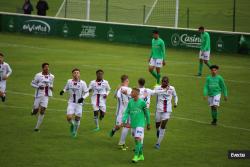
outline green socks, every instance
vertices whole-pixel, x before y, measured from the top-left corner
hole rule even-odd
[[[153,77],[157,79],[157,74],[155,70],[154,70],[149,73],[151,73]]]
[[[203,74],[202,73],[203,66],[203,62],[200,62],[199,64],[199,68],[198,71],[199,69],[198,74],[199,75]],[[208,66],[209,69],[211,65],[210,61],[209,60],[206,65]]]
[[[211,65],[210,61],[209,60],[206,65],[208,66],[209,69]]]
[[[216,119],[217,121],[217,117],[218,113],[217,114],[217,109],[211,109],[211,111],[212,119]]]
[[[160,74],[156,74],[158,73],[154,70],[150,72],[155,79],[157,80],[157,84],[160,84],[161,75]]]
[[[135,155],[138,156],[141,154],[142,154],[142,145],[141,141],[137,141],[136,139],[135,144],[136,144],[135,149]]]
[[[160,84],[161,75],[159,74],[157,74],[157,84]]]

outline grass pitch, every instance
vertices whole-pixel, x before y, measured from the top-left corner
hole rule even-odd
[[[96,133],[92,131],[94,127],[92,108],[89,104],[85,105],[78,138],[72,139],[69,133],[69,126],[66,119],[67,96],[59,97],[59,92],[71,76],[71,69],[78,66],[81,70],[81,78],[88,83],[95,78],[95,71],[101,67],[105,72],[105,79],[109,81],[113,92],[119,83],[121,74],[128,74],[131,88],[136,86],[136,82],[139,77],[146,77],[146,86],[152,88],[155,82],[147,70],[147,60],[151,49],[146,46],[105,43],[96,42],[91,40],[81,40],[77,41],[29,36],[6,34],[0,33],[0,50],[6,55],[5,60],[11,65],[13,72],[7,83],[7,103],[0,102],[0,154],[0,164],[4,167],[51,166],[70,167],[89,166],[134,166],[130,161],[133,155],[132,150],[135,144],[129,134],[127,141],[129,151],[121,151],[116,147],[120,136],[120,131],[112,139],[107,134],[114,125],[116,101],[111,94],[108,98],[108,108],[106,116],[101,125],[101,131]],[[250,86],[250,57],[236,54],[230,54],[212,53],[212,62],[221,66],[220,73],[225,79],[229,92],[229,102],[222,102],[219,111],[219,124],[216,128],[210,125],[210,112],[206,101],[202,97],[202,91],[206,76],[209,72],[205,65],[203,77],[198,78],[193,75],[197,73],[198,63],[198,51],[167,49],[167,64],[163,69],[162,74],[170,76],[170,82],[176,89],[179,99],[179,106],[174,111],[167,127],[167,132],[159,150],[153,148],[156,141],[154,123],[155,97],[150,105],[152,130],[145,132],[144,152],[145,162],[139,162],[136,166],[160,166],[249,166],[249,160],[227,160],[227,150],[250,150],[249,140],[250,136],[250,106],[249,102]],[[34,89],[29,85],[36,72],[41,71],[41,62],[49,62],[51,72],[55,75],[54,96],[50,101],[48,109],[40,133],[32,132],[36,122],[35,117],[29,116],[32,108]],[[87,102],[91,102],[88,97]]]

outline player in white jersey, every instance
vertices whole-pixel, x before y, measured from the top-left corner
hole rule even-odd
[[[50,96],[51,98],[53,89],[54,75],[50,73],[49,72],[49,64],[47,63],[43,63],[42,66],[42,72],[36,74],[34,78],[31,83],[31,86],[36,89],[35,90],[34,102],[33,109],[31,115],[37,115],[38,111],[39,112],[38,119],[36,126],[34,130],[35,131],[39,131],[39,128],[44,118],[45,111],[48,105],[48,101]]]
[[[89,85],[89,92],[93,92],[91,99],[91,103],[93,107],[94,113],[94,120],[96,127],[94,130],[95,131],[100,131],[98,119],[98,115],[99,113],[99,118],[101,121],[104,117],[106,110],[106,99],[110,92],[110,87],[108,81],[107,81],[103,79],[104,71],[100,69],[96,71],[96,80],[91,81]]]
[[[155,148],[159,149],[160,148],[160,144],[163,139],[165,132],[166,125],[171,114],[172,110],[172,97],[174,97],[174,105],[175,109],[177,107],[178,99],[176,92],[174,87],[169,85],[169,80],[167,76],[164,76],[162,79],[162,84],[154,89],[153,95],[156,95],[157,102],[156,103],[156,110],[155,115],[157,134],[157,138],[158,138]]]
[[[72,70],[72,79],[70,79],[68,80],[66,85],[62,91],[60,91],[60,95],[63,95],[65,91],[69,93],[69,97],[67,111],[67,121],[69,122],[70,126],[70,130],[72,137],[76,137],[77,136],[77,132],[79,128],[80,122],[80,120],[82,116],[82,108],[84,100],[89,96],[89,94],[87,86],[85,81],[80,80],[80,70],[76,68]]]
[[[129,85],[129,80],[127,75],[122,75],[121,78],[121,85],[116,91],[115,97],[117,98],[117,107],[115,125],[113,129],[111,130],[110,134],[111,138],[115,133],[117,131],[121,128],[122,124],[122,118],[128,104],[132,90],[132,89],[128,87]],[[130,126],[129,122],[127,122],[125,127],[123,127],[119,143],[118,145],[124,150],[128,149],[127,148],[127,146],[125,144],[125,140],[129,130]]]
[[[8,63],[4,62],[4,57],[3,53],[0,53],[0,96],[2,100],[2,102],[4,102],[6,98],[6,82],[10,75],[11,75],[12,71],[12,70],[9,65]]]
[[[140,91],[139,98],[143,99],[146,103],[147,105],[148,110],[150,106],[150,103],[151,95],[153,91],[150,89],[144,87],[145,83],[145,79],[144,78],[140,78],[138,81],[138,86]]]

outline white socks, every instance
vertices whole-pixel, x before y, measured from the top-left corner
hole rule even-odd
[[[98,127],[99,129],[99,122],[98,117],[94,117],[94,121],[97,129]]]
[[[76,133],[80,125],[80,120],[75,120],[76,131]]]
[[[44,113],[43,115],[39,114],[37,122],[35,129],[39,129],[40,126],[44,118]]]
[[[120,145],[126,144],[125,143],[125,142],[129,129],[130,128],[124,127],[123,127],[120,139],[119,144]]]
[[[157,141],[157,144],[161,145],[160,144],[164,137],[165,131],[165,129],[163,129],[159,128],[159,137]]]

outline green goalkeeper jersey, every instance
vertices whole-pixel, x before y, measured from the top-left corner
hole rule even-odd
[[[153,38],[152,41],[152,45],[151,56],[149,57],[156,59],[161,59],[165,60],[166,57],[165,52],[165,45],[164,41],[160,38],[156,39]]]
[[[210,49],[210,36],[208,32],[203,32],[205,33],[201,33],[201,46],[200,50],[203,51],[210,51],[211,47]]]
[[[146,102],[144,100],[140,99],[139,98],[136,102],[134,99],[130,99],[130,100],[126,109],[123,116],[122,121],[124,123],[126,123],[127,120],[130,116],[131,126],[132,128],[141,127],[145,127],[145,119],[146,117],[146,122],[148,126],[150,123],[150,114],[148,108],[147,110]]]
[[[210,75],[206,78],[206,82],[205,84],[203,94],[204,92],[204,96],[217,96],[215,95],[221,94],[221,92],[226,96],[228,95],[227,90],[227,88],[224,81],[223,77],[219,75],[214,76],[214,77]]]

